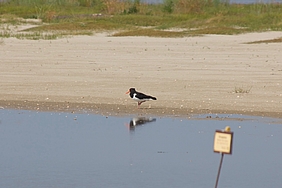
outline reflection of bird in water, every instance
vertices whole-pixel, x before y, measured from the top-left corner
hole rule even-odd
[[[134,130],[136,126],[145,125],[143,124],[154,122],[156,121],[156,118],[149,118],[143,117],[139,117],[137,118],[133,118],[130,122],[128,126],[130,130]]]
[[[157,98],[152,96],[147,95],[143,93],[139,92],[136,91],[135,88],[130,88],[126,93],[127,95],[128,93],[133,100],[138,102],[138,107],[137,105],[138,109],[140,105],[144,102],[151,100],[157,100]]]

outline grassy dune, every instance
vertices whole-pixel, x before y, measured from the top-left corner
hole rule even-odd
[[[166,37],[178,37],[208,34],[236,34],[248,32],[277,31],[282,31],[282,4],[277,3],[265,4],[229,4],[228,1],[212,0],[164,0],[164,4],[150,4],[142,3],[138,0],[131,1],[107,0],[10,0],[9,3],[0,3],[0,30],[2,30],[1,37],[5,37],[18,36],[14,34],[9,35],[10,31],[5,28],[7,23],[15,25],[24,23],[18,18],[31,19],[39,19],[43,21],[36,26],[27,30],[21,30],[33,33],[40,37],[40,33],[44,39],[44,33],[48,33],[48,39],[66,35],[84,34],[89,35],[94,32],[115,31],[114,36],[143,36]]]

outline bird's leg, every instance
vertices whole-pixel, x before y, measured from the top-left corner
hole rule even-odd
[[[140,101],[142,102],[138,102],[138,109],[140,105],[144,102],[146,101]]]
[[[140,101],[142,102],[138,102],[138,109],[140,105],[144,102],[146,101]]]

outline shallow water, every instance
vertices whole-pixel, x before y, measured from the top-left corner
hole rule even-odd
[[[221,154],[213,153],[213,139],[215,130],[229,125],[234,132],[233,155],[225,155],[218,187],[244,188],[251,187],[261,188],[270,187],[282,187],[282,162],[281,164],[282,152],[281,144],[282,140],[282,127],[280,121],[276,119],[233,115],[204,115],[196,116],[191,119],[154,118],[142,119],[143,124],[146,120],[152,121],[130,129],[130,121],[137,117],[108,117],[84,113],[80,114],[41,112],[10,110],[0,110],[0,146],[1,152],[0,169],[0,187],[10,188],[17,187],[69,187],[88,187],[143,188],[160,187],[164,188],[179,187],[195,187],[199,188],[214,187]]]

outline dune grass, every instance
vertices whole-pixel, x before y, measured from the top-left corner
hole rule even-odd
[[[0,3],[0,23],[20,24],[17,18],[32,19],[40,19],[44,22],[35,27],[24,31],[37,33],[53,33],[65,35],[86,34],[88,35],[94,32],[115,31],[115,36],[143,36],[166,37],[180,37],[207,34],[238,34],[247,32],[278,31],[282,31],[282,4],[277,3],[261,4],[263,3],[251,4],[229,4],[228,1],[212,0],[164,0],[164,4],[150,4],[142,3],[138,0],[127,0],[123,1],[117,0],[10,0],[9,3]]]
[[[234,91],[232,92],[237,93],[239,93],[244,94],[245,92],[245,94],[250,93],[250,92],[252,88],[252,86],[250,87],[235,87]]]

